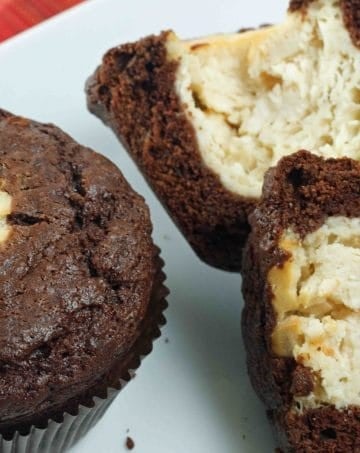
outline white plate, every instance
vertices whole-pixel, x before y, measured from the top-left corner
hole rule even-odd
[[[252,390],[246,373],[245,358],[240,329],[240,314],[242,306],[239,276],[214,270],[199,261],[177,231],[112,133],[86,110],[83,88],[86,78],[93,72],[107,48],[172,27],[183,37],[192,37],[219,31],[235,31],[241,27],[281,21],[287,6],[287,0],[180,0],[176,2],[165,0],[92,0],[0,45],[0,106],[13,112],[46,122],[54,122],[80,142],[102,152],[118,165],[134,188],[144,195],[151,209],[154,226],[154,238],[163,250],[168,278],[167,283],[172,292],[169,298],[170,307],[166,314],[168,322],[161,339],[156,342],[154,350],[138,370],[137,376],[118,397],[101,422],[73,449],[74,453],[106,453],[126,451],[124,444],[128,429],[135,442],[135,451],[139,453],[272,453],[275,445],[261,404]]]

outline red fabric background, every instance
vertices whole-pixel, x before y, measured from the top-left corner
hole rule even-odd
[[[0,0],[0,42],[46,19],[66,9],[79,3],[84,0]]]

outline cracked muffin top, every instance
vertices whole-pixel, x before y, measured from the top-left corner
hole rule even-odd
[[[59,406],[65,401],[98,381],[130,348],[139,334],[139,325],[146,311],[154,278],[155,248],[151,239],[152,228],[148,210],[142,198],[132,190],[119,171],[110,161],[89,149],[82,147],[55,126],[31,121],[0,110],[0,392],[0,427],[36,412]]]

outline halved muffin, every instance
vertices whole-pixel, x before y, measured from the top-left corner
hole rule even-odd
[[[359,374],[360,350],[360,163],[348,158],[326,160],[304,151],[283,158],[266,174],[262,199],[250,217],[252,230],[244,254],[243,277],[243,292],[245,303],[242,325],[248,360],[248,369],[253,386],[267,407],[269,417],[276,429],[282,449],[291,452],[360,452],[360,385]]]
[[[282,24],[236,34],[211,36],[193,40],[181,40],[172,31],[114,48],[104,56],[102,64],[87,83],[88,108],[112,128],[135,160],[150,184],[198,255],[208,263],[224,269],[237,270],[241,267],[241,254],[249,229],[247,218],[260,197],[264,173],[282,157],[304,147],[326,157],[349,156],[360,159],[360,35],[359,0],[291,1],[287,18]]]

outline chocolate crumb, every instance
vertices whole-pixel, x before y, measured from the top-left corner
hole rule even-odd
[[[169,342],[169,338],[166,337],[164,341],[166,341],[164,342],[168,344]]]
[[[253,31],[256,29],[253,27],[243,27],[239,29],[238,29],[237,33],[244,33],[249,31]]]
[[[134,440],[130,437],[128,436],[126,439],[126,447],[128,450],[132,450],[135,446]]]
[[[290,392],[295,396],[300,397],[304,397],[309,395],[314,389],[314,377],[312,371],[308,368],[301,365],[297,365],[293,373],[292,378],[292,383],[290,388]]]
[[[192,51],[196,50],[200,48],[207,47],[209,46],[209,43],[205,42],[201,43],[197,43],[192,45],[191,48]]]

